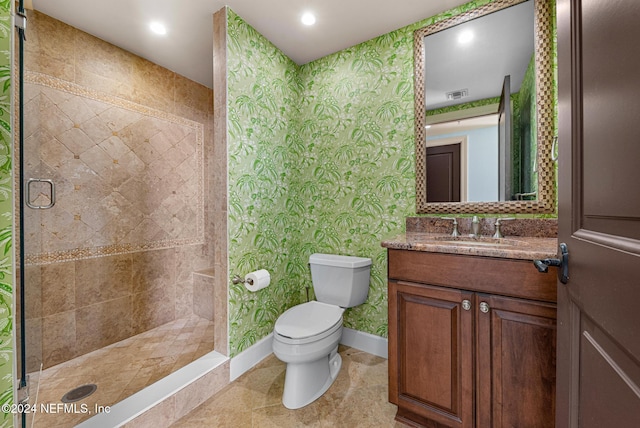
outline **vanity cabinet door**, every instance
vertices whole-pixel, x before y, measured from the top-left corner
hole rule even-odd
[[[473,314],[474,294],[467,291],[389,280],[389,371],[390,401],[398,405],[397,419],[415,425],[416,422],[425,426],[473,427]]]
[[[476,339],[476,358],[477,427],[533,427],[548,428],[554,426],[555,413],[556,347],[556,305],[547,303],[482,294],[477,294],[476,319],[477,328]]]

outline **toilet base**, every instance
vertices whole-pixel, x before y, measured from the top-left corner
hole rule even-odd
[[[325,393],[335,380],[340,370],[342,363],[341,356],[337,353],[338,347],[337,345],[329,355],[316,361],[301,364],[293,363],[287,363],[284,390],[282,402],[285,407],[289,409],[297,409],[305,406],[313,402]]]

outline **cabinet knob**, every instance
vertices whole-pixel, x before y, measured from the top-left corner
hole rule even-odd
[[[482,313],[486,313],[489,312],[489,304],[485,302],[481,302],[479,306],[480,310]]]
[[[471,308],[471,302],[468,300],[466,299],[462,301],[462,308],[467,311],[469,311]]]

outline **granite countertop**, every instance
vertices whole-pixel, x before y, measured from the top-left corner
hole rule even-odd
[[[447,234],[437,233],[429,233],[409,232],[391,239],[383,241],[381,245],[386,248],[394,249],[467,255],[526,260],[531,260],[556,257],[557,249],[557,238],[525,237],[521,236],[496,239],[489,237],[482,237],[475,239],[465,236],[454,238]]]
[[[525,260],[530,260],[557,257],[557,219],[519,219],[503,223],[502,230],[505,237],[501,239],[495,239],[491,237],[494,229],[495,218],[481,218],[480,238],[470,238],[471,218],[458,219],[460,238],[451,238],[452,222],[441,218],[427,217],[408,217],[407,222],[407,232],[394,238],[384,241],[380,244],[385,248],[394,249],[468,255]]]

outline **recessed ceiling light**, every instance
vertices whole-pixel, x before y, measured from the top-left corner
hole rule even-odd
[[[151,22],[149,26],[152,32],[157,33],[155,34],[163,35],[167,33],[166,27],[162,23],[158,22]]]
[[[310,12],[304,12],[301,18],[301,22],[305,25],[310,26],[316,23],[316,18],[314,14]]]
[[[459,35],[458,40],[459,43],[464,44],[469,43],[474,37],[473,33],[470,31],[464,31]]]

